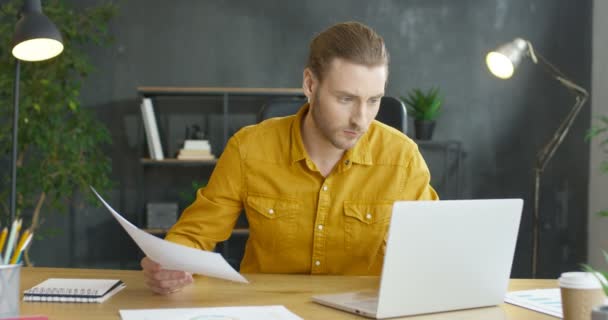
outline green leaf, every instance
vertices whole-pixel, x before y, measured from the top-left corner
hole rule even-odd
[[[441,110],[442,100],[439,95],[439,88],[431,88],[425,94],[421,89],[415,88],[408,93],[407,97],[402,96],[401,99],[405,104],[408,111],[408,115],[419,120],[435,120],[438,116]]]
[[[75,102],[71,100],[68,103],[68,105],[70,109],[70,110],[75,111],[77,110],[77,106],[76,102]]]

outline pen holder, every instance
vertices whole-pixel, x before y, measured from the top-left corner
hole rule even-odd
[[[20,276],[21,264],[14,264],[12,265],[0,265],[0,318],[19,316],[20,280]]]

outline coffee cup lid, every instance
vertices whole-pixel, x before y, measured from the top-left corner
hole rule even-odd
[[[593,274],[588,272],[565,272],[567,273],[562,273],[559,279],[558,278],[560,287],[576,289],[601,289],[601,284],[597,277]]]

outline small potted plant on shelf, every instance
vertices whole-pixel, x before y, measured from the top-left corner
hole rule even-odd
[[[431,88],[426,93],[416,87],[409,93],[407,97],[401,97],[402,100],[406,105],[409,115],[414,118],[415,132],[415,138],[421,140],[430,140],[432,137],[436,121],[441,109],[442,103],[442,98],[440,97],[438,88]]]

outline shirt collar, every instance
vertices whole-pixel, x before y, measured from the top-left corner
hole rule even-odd
[[[301,134],[301,125],[303,120],[309,109],[309,104],[307,103],[300,108],[295,117],[291,126],[291,163],[296,162],[306,158],[307,154],[305,150]]]
[[[304,146],[301,134],[301,126],[304,118],[308,112],[310,107],[308,103],[305,103],[300,109],[294,118],[291,128],[291,163],[296,162],[307,158],[308,156]],[[373,165],[370,147],[369,138],[369,131],[373,128],[374,124],[372,123],[368,131],[360,137],[359,141],[355,145],[354,147],[346,151],[343,159],[356,163],[367,165]]]

